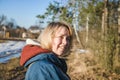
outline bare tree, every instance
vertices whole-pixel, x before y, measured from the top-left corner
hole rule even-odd
[[[6,19],[6,16],[2,15],[1,17],[0,15],[0,25],[3,25],[3,23]]]

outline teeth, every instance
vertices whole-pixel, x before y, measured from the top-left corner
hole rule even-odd
[[[64,49],[64,47],[62,46],[59,47],[62,49]]]
[[[61,46],[59,47],[63,47],[65,46]]]
[[[65,49],[65,46],[64,45],[60,45],[59,48],[61,49]]]
[[[59,47],[62,49],[63,49],[63,47]]]

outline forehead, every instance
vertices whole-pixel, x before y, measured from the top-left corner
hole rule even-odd
[[[55,35],[68,35],[69,37],[70,34],[68,28],[64,27],[60,27],[55,31]]]

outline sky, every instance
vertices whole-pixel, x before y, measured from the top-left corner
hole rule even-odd
[[[0,16],[3,15],[7,17],[7,19],[14,19],[17,25],[21,26],[22,27],[29,28],[30,26],[38,24],[38,19],[35,17],[40,14],[45,14],[43,13],[47,10],[46,9],[51,1],[54,1],[52,0],[0,0]]]

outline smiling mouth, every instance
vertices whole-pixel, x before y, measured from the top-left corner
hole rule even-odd
[[[64,47],[58,47],[63,50],[64,50]]]
[[[63,51],[65,50],[65,47],[63,46],[58,47]]]

